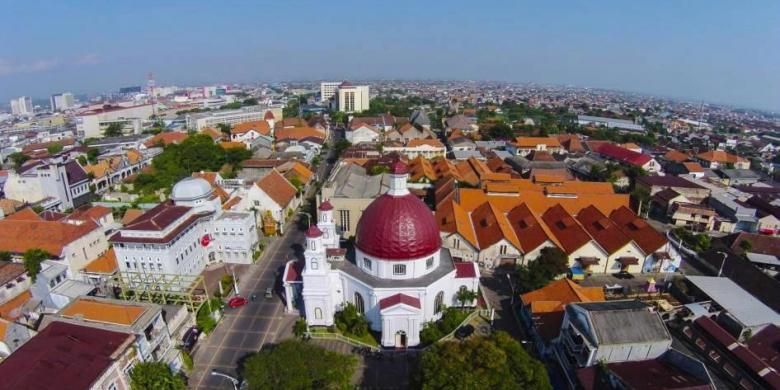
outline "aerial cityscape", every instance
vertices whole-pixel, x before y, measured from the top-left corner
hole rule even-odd
[[[365,3],[120,3],[80,1],[70,4],[6,4],[0,18],[0,34],[6,37],[0,60],[0,389],[180,390],[185,389],[748,389],[780,389],[780,72],[779,4],[592,2],[579,4]]]

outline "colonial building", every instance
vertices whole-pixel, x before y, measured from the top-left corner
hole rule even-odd
[[[408,167],[398,160],[391,167],[389,191],[369,204],[358,223],[354,252],[345,259],[344,250],[338,249],[339,237],[333,217],[333,207],[327,200],[321,204],[318,224],[309,228],[306,234],[305,265],[292,260],[286,265],[284,280],[288,311],[301,306],[308,324],[314,326],[329,326],[334,324],[334,314],[348,304],[353,304],[359,312],[365,315],[373,331],[382,332],[381,344],[386,347],[403,347],[419,345],[419,335],[425,323],[439,319],[445,306],[459,305],[456,295],[459,290],[477,291],[479,283],[479,272],[474,262],[454,262],[448,249],[442,249],[439,230],[432,213],[422,201],[408,191],[406,184]]]
[[[89,201],[90,193],[89,185],[90,181],[88,175],[76,160],[70,160],[63,157],[54,157],[49,159],[38,160],[25,164],[18,171],[10,170],[4,187],[5,197],[31,204],[38,204],[45,209],[57,209],[61,211],[81,206]]]
[[[185,178],[174,186],[171,195],[171,199],[153,208],[134,220],[110,238],[114,248],[120,272],[135,272],[152,274],[199,275],[207,263],[224,262],[251,264],[253,252],[256,247],[258,239],[254,217],[251,213],[223,211],[219,196],[215,195],[213,188],[204,178]]]

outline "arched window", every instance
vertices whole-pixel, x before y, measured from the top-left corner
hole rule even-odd
[[[441,291],[435,296],[434,306],[435,314],[439,314],[443,309],[443,301],[444,293],[445,292]]]
[[[355,292],[354,295],[354,304],[358,313],[363,314],[365,309],[364,300],[362,296],[359,292]]]
[[[319,308],[315,308],[314,313],[315,319],[322,319],[322,310]]]

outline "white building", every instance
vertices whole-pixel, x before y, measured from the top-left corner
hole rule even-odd
[[[7,179],[4,186],[5,197],[11,199],[33,204],[38,203],[45,209],[53,209],[65,210],[78,207],[89,201],[90,190],[89,186],[90,180],[87,174],[77,161],[61,157],[37,161],[26,165],[17,171],[9,170]]]
[[[213,191],[213,187],[203,178],[185,178],[174,186],[171,195],[172,201],[165,202],[151,209],[123,228],[109,239],[115,250],[120,272],[131,272],[152,274],[197,275],[201,273],[208,263],[225,262],[246,264],[251,263],[258,239],[254,218],[251,213],[223,211],[219,197]]]
[[[364,314],[372,330],[382,334],[381,341],[382,346],[401,348],[418,345],[420,341],[419,335],[425,323],[440,319],[445,306],[461,305],[456,298],[458,290],[478,291],[479,273],[474,262],[455,263],[448,250],[442,248],[437,224],[431,212],[423,202],[407,190],[406,184],[408,168],[400,160],[391,166],[391,184],[387,193],[374,200],[364,212],[358,224],[354,258],[344,259],[345,249],[338,249],[339,237],[333,217],[333,207],[328,201],[321,203],[318,224],[306,231],[305,265],[292,260],[285,268],[284,281],[288,312],[295,307],[301,308],[309,326],[330,326],[334,324],[334,314],[348,304],[354,305],[359,313]],[[464,302],[470,306],[475,302]]]
[[[257,105],[259,106],[251,106],[240,109],[191,114],[186,114],[186,127],[191,130],[195,131],[199,131],[205,128],[214,128],[219,124],[233,125],[248,122],[265,120],[267,111],[271,111],[275,119],[278,121],[282,119],[282,109]]]
[[[359,123],[353,127],[351,127],[345,131],[345,136],[346,140],[352,144],[367,143],[373,143],[378,141],[381,135],[379,130],[378,130],[372,126],[363,123]]]
[[[369,103],[370,99],[369,94],[369,86],[365,85],[359,86],[354,86],[347,82],[344,82],[339,85],[337,92],[338,96],[337,100],[338,110],[342,112],[351,113],[361,112],[369,109]]]
[[[75,107],[75,102],[72,93],[68,92],[63,92],[65,93],[60,93],[51,95],[50,100],[51,112],[59,112],[67,110]]]
[[[404,155],[409,159],[414,159],[420,156],[429,159],[446,156],[446,146],[436,139],[413,139],[405,145],[397,146],[385,146],[383,151],[387,153],[394,152]]]
[[[30,97],[24,96],[17,98],[10,101],[11,110],[13,115],[24,116],[32,116],[34,113],[32,102]]]
[[[330,100],[336,93],[341,82],[321,82],[320,88],[321,100],[324,102]]]
[[[76,118],[76,126],[78,137],[82,139],[87,138],[101,138],[106,128],[113,123],[120,123],[123,127],[123,133],[130,134],[140,134],[142,130],[142,124],[153,115],[154,109],[152,104],[142,104],[133,106],[105,106],[101,108],[90,110],[80,114]]]

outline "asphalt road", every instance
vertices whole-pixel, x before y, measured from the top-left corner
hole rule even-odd
[[[283,303],[279,295],[279,282],[276,274],[285,264],[287,259],[295,255],[294,247],[303,242],[303,233],[291,224],[285,235],[271,243],[259,261],[250,267],[246,275],[238,275],[240,295],[250,297],[253,293],[257,295],[257,299],[240,308],[234,309],[226,308],[223,319],[213,333],[197,347],[194,358],[195,366],[189,381],[191,389],[232,389],[230,382],[223,378],[211,376],[210,371],[215,370],[235,376],[242,359],[247,355],[260,350],[266,344],[274,343],[279,335],[297,318],[293,315],[285,315]],[[267,287],[274,287],[275,294],[272,299],[264,298],[264,292]]]

